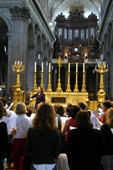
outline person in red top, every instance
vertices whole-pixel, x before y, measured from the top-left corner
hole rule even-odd
[[[71,108],[70,114],[71,118],[66,120],[64,126],[62,128],[62,134],[67,137],[65,139],[67,142],[69,135],[70,129],[70,125],[72,127],[76,127],[76,122],[75,117],[77,113],[80,109],[79,106],[75,105]],[[66,134],[67,134],[67,135],[66,136]]]
[[[106,118],[106,114],[107,108],[108,110],[111,106],[111,102],[109,100],[105,100],[104,103],[103,101],[101,107],[103,112],[106,112],[99,118],[98,116],[99,121],[102,121],[100,122],[105,123],[107,119]]]

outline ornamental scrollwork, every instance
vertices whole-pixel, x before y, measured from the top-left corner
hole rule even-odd
[[[27,7],[23,7],[13,6],[15,7],[11,7],[9,8],[11,15],[12,19],[20,18],[23,19],[28,19],[26,20],[30,19],[30,9]]]

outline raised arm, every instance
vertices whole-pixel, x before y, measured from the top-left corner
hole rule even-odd
[[[36,97],[36,94],[32,96],[30,91],[29,93],[28,91],[29,96],[32,98]]]

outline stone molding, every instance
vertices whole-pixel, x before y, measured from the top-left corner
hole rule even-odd
[[[23,19],[27,20],[30,19],[30,15],[31,17],[30,13],[30,9],[27,7],[23,7],[13,6],[15,7],[11,7],[9,8],[11,15],[12,19]]]
[[[45,45],[47,41],[46,42],[46,38],[45,34],[42,34],[42,40]]]
[[[104,41],[108,40],[107,39],[107,33],[105,33],[104,36]]]
[[[111,33],[112,23],[113,22],[109,22],[108,25],[107,29],[107,33],[110,34]]]
[[[41,33],[40,28],[38,24],[35,24],[35,32],[36,34],[40,34]]]

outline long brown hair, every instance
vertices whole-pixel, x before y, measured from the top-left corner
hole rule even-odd
[[[77,114],[75,118],[76,120],[76,124],[78,129],[85,130],[92,129],[93,125],[91,121],[90,122],[90,118],[88,112],[84,110],[80,110]]]
[[[57,129],[57,127],[55,125],[55,118],[56,116],[53,110],[52,106],[47,103],[43,103],[39,108],[37,111],[37,112],[33,120],[33,123],[34,127],[32,128],[37,128],[41,133],[45,134],[49,131]]]

